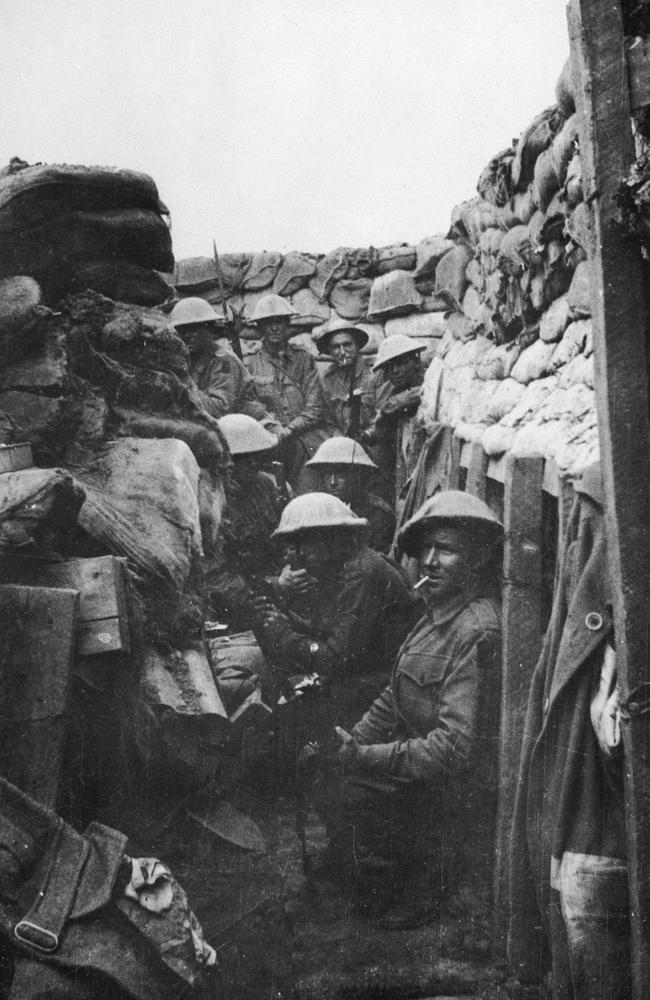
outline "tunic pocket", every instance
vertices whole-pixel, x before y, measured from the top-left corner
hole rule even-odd
[[[440,692],[443,683],[447,662],[446,658],[424,653],[408,652],[400,658],[395,675],[397,708],[400,714],[412,731],[424,736],[436,726],[438,719]]]

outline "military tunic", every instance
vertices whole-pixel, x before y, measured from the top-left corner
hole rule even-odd
[[[351,413],[350,398],[350,370],[342,369],[335,363],[327,367],[322,377],[325,402],[325,423],[334,431],[346,436],[350,428]],[[354,393],[360,393],[360,412],[359,429],[363,430],[371,424],[375,416],[376,406],[375,398],[378,381],[369,368],[365,359],[358,356],[353,381]]]
[[[264,406],[256,397],[254,382],[244,364],[230,351],[216,349],[211,355],[198,359],[190,365],[190,374],[200,392],[204,407],[211,416],[218,418],[230,413],[243,413],[258,420],[264,419],[265,413]]]

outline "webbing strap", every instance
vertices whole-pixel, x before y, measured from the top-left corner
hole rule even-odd
[[[73,905],[80,877],[89,853],[89,844],[60,819],[50,840],[43,858],[28,883],[22,896],[25,904],[31,899],[31,904],[25,915],[14,927],[14,936],[23,944],[39,952],[50,954],[58,949],[60,936]]]

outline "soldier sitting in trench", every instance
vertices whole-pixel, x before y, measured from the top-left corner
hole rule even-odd
[[[306,465],[306,469],[312,469],[317,478],[316,490],[331,494],[350,506],[357,515],[368,520],[367,540],[370,547],[380,552],[389,552],[395,531],[395,515],[388,503],[370,491],[369,486],[379,473],[377,467],[358,442],[348,437],[337,436],[329,439],[321,445],[315,455]]]
[[[294,550],[293,584],[284,597],[280,587],[276,601],[264,599],[258,603],[259,620],[254,632],[276,678],[300,674],[330,678],[330,715],[344,724],[366,708],[384,685],[400,642],[419,613],[419,605],[405,573],[391,560],[369,548],[363,536],[368,521],[355,515],[338,497],[324,493],[308,493],[293,499],[286,507],[273,537]],[[297,607],[296,591],[301,601]]]
[[[402,548],[419,560],[426,611],[404,641],[396,659],[390,684],[350,732],[337,728],[338,746],[320,754],[308,747],[303,759],[318,764],[309,796],[326,824],[330,839],[320,874],[344,883],[358,912],[377,917],[385,928],[404,929],[427,923],[439,910],[441,898],[465,872],[473,885],[489,882],[496,786],[495,767],[500,657],[500,613],[495,597],[503,526],[484,503],[463,492],[446,491],[429,498],[399,533]]]
[[[182,300],[175,305],[170,316],[170,321],[187,346],[189,354],[189,371],[197,389],[199,401],[210,416],[218,418],[233,412],[244,413],[255,419],[262,419],[266,416],[264,407],[256,396],[254,384],[245,366],[233,352],[219,345],[218,340],[225,334],[225,320],[217,314],[209,303],[199,297],[191,297]]]

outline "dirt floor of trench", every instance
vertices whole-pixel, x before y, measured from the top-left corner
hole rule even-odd
[[[199,826],[189,816],[179,820],[156,847],[185,886],[208,939],[217,949],[220,968],[210,976],[205,995],[211,1000],[364,1000],[455,997],[467,1000],[502,1000],[501,976],[490,959],[490,912],[487,903],[467,888],[441,906],[439,916],[425,927],[408,931],[387,931],[370,919],[355,916],[342,890],[306,879],[303,871],[301,847],[295,829],[295,801],[294,796],[240,792],[235,803],[256,821],[266,841],[264,854],[237,848]],[[326,841],[322,824],[312,812],[307,819],[308,850],[317,851]]]

